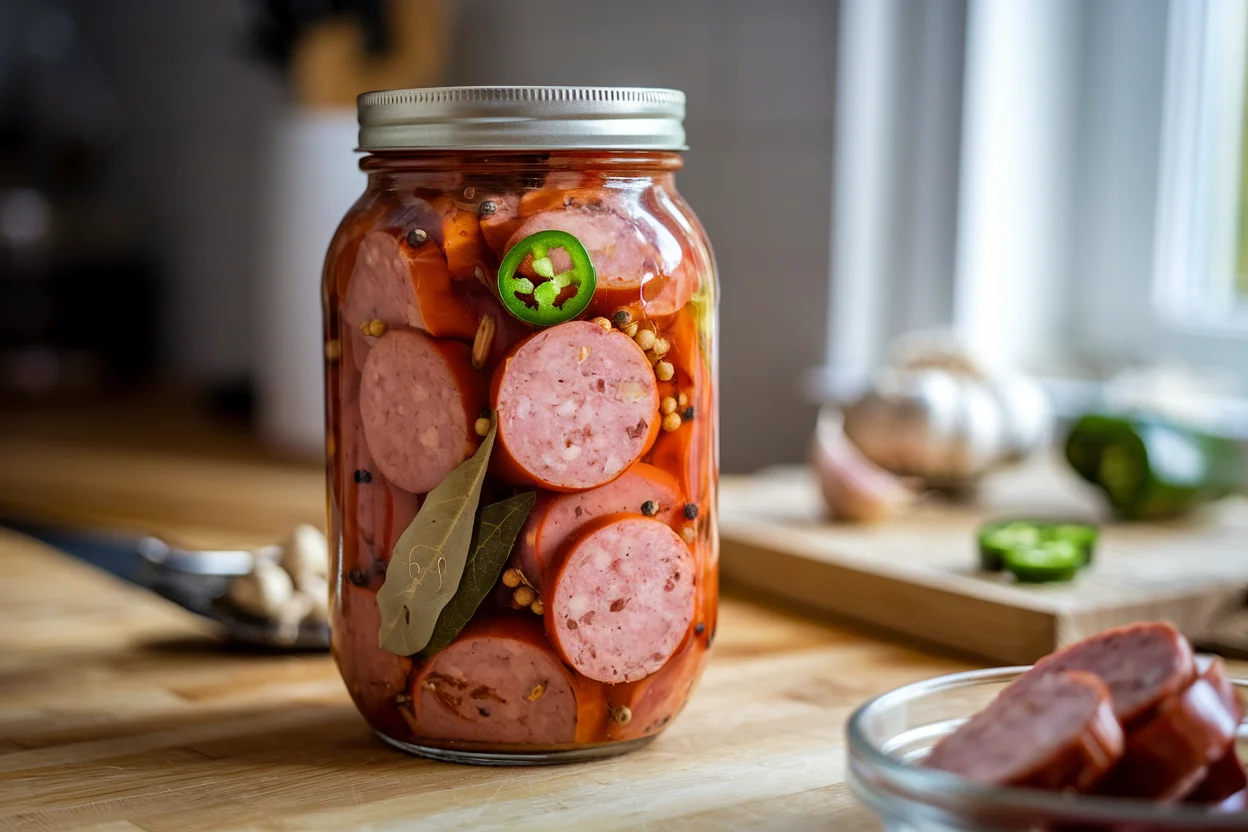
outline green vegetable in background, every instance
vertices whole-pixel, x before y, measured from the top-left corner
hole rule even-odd
[[[420,510],[394,546],[384,582],[377,595],[381,619],[378,637],[379,647],[401,656],[410,656],[424,649],[429,642],[439,615],[458,589],[470,549],[475,515],[496,432],[495,422],[474,455],[461,464],[430,492]]]
[[[989,523],[979,528],[978,539],[981,568],[987,571],[1000,571],[1004,569],[1006,556],[1011,550],[1033,548],[1054,541],[1066,541],[1074,544],[1082,554],[1082,567],[1091,563],[1098,535],[1097,527],[1091,524],[1068,522],[1063,523],[1023,520],[1012,520]]]
[[[536,500],[536,492],[526,492],[484,507],[478,516],[464,572],[454,596],[449,600],[439,616],[428,644],[421,652],[422,657],[428,658],[449,645],[471,619],[480,604],[496,584],[522,527]]]
[[[1244,480],[1244,462],[1239,447],[1231,440],[1207,434],[1157,417],[1085,415],[1075,423],[1065,443],[1066,459],[1081,477],[1100,488],[1117,516],[1131,520],[1152,520],[1180,516],[1240,489]]]
[[[1004,567],[1020,582],[1031,583],[1071,581],[1085,564],[1084,553],[1076,543],[1068,540],[1049,540],[1009,550],[1004,554]]]

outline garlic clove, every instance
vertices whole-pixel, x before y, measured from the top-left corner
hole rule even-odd
[[[298,524],[281,544],[281,555],[279,559],[280,566],[293,576],[311,573],[327,579],[329,568],[329,554],[328,543],[323,533],[317,528],[308,524]]]
[[[328,582],[323,578],[311,573],[304,573],[296,582],[299,593],[309,598],[309,604],[305,615],[306,619],[319,623],[328,622],[329,614],[328,608],[329,596]]]
[[[918,496],[897,477],[868,460],[844,435],[839,415],[826,409],[820,415],[811,450],[811,462],[816,472],[825,502],[834,519],[868,523],[882,521],[903,513]]]
[[[294,586],[291,576],[277,564],[258,558],[251,573],[233,578],[227,587],[227,599],[240,611],[261,618],[272,618],[278,616],[288,605],[294,593]]]

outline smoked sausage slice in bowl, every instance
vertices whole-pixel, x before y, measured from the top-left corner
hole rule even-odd
[[[1030,667],[985,669],[925,680],[882,694],[862,705],[847,722],[848,780],[853,791],[878,814],[886,830],[1065,830],[1129,832],[1248,829],[1238,760],[1248,759],[1248,723],[1243,723],[1243,701],[1248,698],[1248,683],[1216,659],[1197,655],[1189,667],[1190,648],[1180,637],[1167,652],[1168,625],[1135,625],[1105,641],[1073,646]],[[1114,667],[1135,661],[1135,683]],[[1098,678],[1108,698],[1102,703],[1089,676]]]

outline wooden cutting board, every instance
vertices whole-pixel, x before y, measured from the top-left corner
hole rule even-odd
[[[987,480],[974,507],[926,501],[907,517],[868,527],[828,522],[813,476],[803,469],[780,469],[748,477],[724,477],[720,488],[721,572],[726,582],[757,588],[826,611],[998,661],[1025,665],[1057,648],[1102,629],[1139,620],[1170,619],[1195,641],[1222,649],[1248,650],[1248,607],[1243,606],[1248,580],[1248,499],[1230,499],[1193,519],[1167,524],[1103,525],[1094,565],[1072,583],[1031,586],[1014,584],[1009,578],[977,571],[976,529],[986,519],[1047,516],[1096,520],[1099,504],[1094,493],[1050,461],[1043,461]]]

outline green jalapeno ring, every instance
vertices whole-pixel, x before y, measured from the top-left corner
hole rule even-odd
[[[573,319],[588,307],[596,288],[596,272],[586,248],[575,236],[561,230],[545,230],[526,237],[510,249],[502,260],[498,272],[498,285],[501,300],[510,313],[521,321],[538,326],[551,326]],[[569,270],[555,275],[553,264],[548,255],[553,249],[563,249],[573,264]],[[545,279],[537,283],[516,273],[526,258],[532,255],[531,267],[536,275]],[[557,307],[556,302],[565,288],[575,285],[576,293]],[[533,304],[526,303],[520,295],[532,295]]]
[[[1084,554],[1077,544],[1068,540],[1048,540],[1033,546],[1011,549],[1004,555],[1004,565],[1017,581],[1024,583],[1038,583],[1068,581],[1073,579],[1084,565]]]
[[[1090,564],[1099,534],[1097,526],[1087,523],[1064,521],[1053,522],[1017,519],[987,523],[979,528],[978,539],[981,570],[990,571],[1002,571],[1005,567],[1005,557],[1010,550],[1032,547],[1054,541],[1065,541],[1074,544],[1083,554],[1083,566]]]

